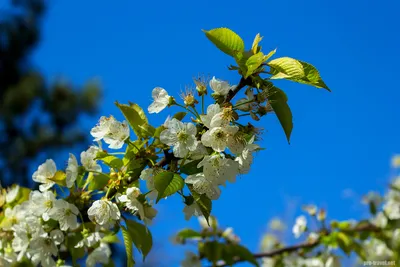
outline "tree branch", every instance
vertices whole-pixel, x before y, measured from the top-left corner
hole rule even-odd
[[[239,91],[246,86],[251,84],[251,80],[250,78],[244,79],[246,78],[242,77],[239,83],[234,90],[229,91],[229,92],[223,103],[227,103],[230,102]]]
[[[175,155],[174,157],[173,153],[167,151],[169,150],[163,150],[164,152],[164,156],[160,161],[155,164],[156,167],[163,167],[170,163],[174,158],[175,160]]]
[[[297,251],[301,249],[308,249],[313,248],[319,245],[321,240],[320,238],[314,241],[302,243],[295,245],[285,247],[270,251],[266,252],[253,254],[254,258],[258,259],[261,258],[265,258],[272,257],[286,253],[289,253]],[[362,232],[366,231],[375,232],[379,232],[384,230],[372,224],[368,223],[346,230],[340,230],[343,232]],[[247,260],[242,259],[238,258],[240,259],[236,259],[234,264],[245,261]],[[231,266],[230,264],[226,264],[225,263],[216,266],[218,267]],[[330,233],[326,232],[325,235]]]

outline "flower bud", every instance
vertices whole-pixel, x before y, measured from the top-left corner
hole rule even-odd
[[[196,85],[196,91],[197,91],[199,96],[207,95],[207,90],[206,79],[203,79],[199,77],[199,78],[196,79],[195,77],[194,82]]]

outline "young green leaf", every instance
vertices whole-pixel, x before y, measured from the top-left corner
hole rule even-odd
[[[107,184],[110,179],[109,176],[108,176],[104,174],[95,174],[89,184],[88,189],[91,190],[100,190],[104,188]]]
[[[272,87],[268,90],[271,92],[269,97],[268,98],[269,102],[277,116],[284,131],[287,139],[290,144],[290,138],[293,127],[292,117],[292,113],[288,104],[287,103],[288,99],[286,95],[283,91],[276,87]]]
[[[227,28],[217,28],[209,31],[203,30],[203,31],[206,35],[207,38],[223,52],[233,57],[234,57],[239,53],[243,52],[245,47],[243,41],[240,36],[231,30]]]
[[[231,248],[230,248],[234,255],[235,255],[240,258],[240,259],[248,262],[253,264],[253,265],[258,267],[259,265],[259,264],[252,254],[246,247],[236,244],[230,244]]]
[[[182,121],[182,120],[187,114],[187,112],[178,112],[171,118],[174,118],[180,121]]]
[[[112,168],[117,169],[119,170],[123,165],[123,160],[113,155],[105,154],[107,155],[101,155],[101,157],[99,157],[95,158],[101,160],[104,164]]]
[[[312,65],[308,63],[301,61],[288,57],[282,57],[270,61],[267,63],[271,68],[271,72],[273,75],[270,79],[285,79],[314,86],[318,88],[323,88],[331,91],[323,81],[317,69]]]
[[[129,231],[123,225],[121,228],[123,239],[124,237],[124,242],[127,258],[127,267],[133,267],[135,263],[133,256],[132,246],[133,242],[132,237]]]
[[[170,172],[161,172],[155,176],[154,179],[154,183],[155,187],[158,192],[158,196],[156,202],[157,202],[162,198],[164,198],[175,193],[179,190],[183,188],[184,184],[184,181],[182,177],[177,174]]]
[[[116,101],[115,105],[119,108],[130,125],[138,138],[143,138],[148,137],[153,135],[155,131],[154,127],[150,126],[148,122],[147,118],[143,110],[139,105],[132,103],[129,105],[124,104],[120,104]]]
[[[261,48],[259,45],[259,42],[264,38],[258,33],[255,38],[252,45],[252,50],[253,54],[258,54],[256,53],[260,52]]]
[[[191,175],[199,173],[203,171],[203,167],[198,168],[197,166],[202,159],[198,160],[195,160],[188,163],[180,167],[181,174],[182,173],[187,175]]]
[[[261,52],[257,52],[259,53],[255,54],[248,58],[245,64],[247,69],[244,75],[245,78],[247,78],[255,72],[265,60],[264,59],[264,54]]]
[[[202,235],[198,232],[191,229],[183,229],[177,233],[177,237],[184,239],[196,238],[200,238],[201,236]]]
[[[141,252],[143,256],[143,261],[150,251],[152,247],[152,236],[149,230],[146,226],[135,221],[130,220],[126,220],[127,229],[136,248]]]
[[[199,194],[194,190],[193,191],[193,186],[189,184],[186,184],[190,191],[195,201],[199,207],[203,215],[206,219],[208,222],[208,219],[211,213],[212,207],[212,201],[204,194],[201,195]]]

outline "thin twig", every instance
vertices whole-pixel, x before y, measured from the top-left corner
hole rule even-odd
[[[289,253],[297,251],[301,249],[308,249],[313,248],[320,245],[320,243],[321,239],[316,239],[315,241],[307,242],[281,248],[267,252],[253,254],[254,258],[258,259],[261,258],[265,258],[272,257],[286,253]],[[383,230],[382,228],[376,227],[376,226],[372,224],[367,223],[347,230],[340,230],[343,232],[362,232],[366,231],[375,232],[379,232]],[[239,259],[236,259],[234,264],[245,261],[247,260],[243,259],[237,258]],[[231,264],[227,264],[223,263],[223,264],[216,266],[218,267],[231,266]],[[329,234],[328,232],[325,234]]]

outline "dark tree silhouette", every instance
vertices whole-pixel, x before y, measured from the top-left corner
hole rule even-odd
[[[70,148],[75,145],[84,144],[87,135],[78,128],[78,120],[82,114],[92,114],[96,112],[101,90],[95,83],[89,83],[81,88],[76,88],[64,82],[48,83],[43,75],[37,71],[30,62],[29,57],[31,53],[40,42],[40,24],[45,10],[46,0],[11,0],[9,5],[6,9],[2,8],[0,12],[0,180],[3,187],[13,183],[18,183],[25,186],[30,184],[31,178],[31,164],[40,155],[52,153],[64,148]]]

